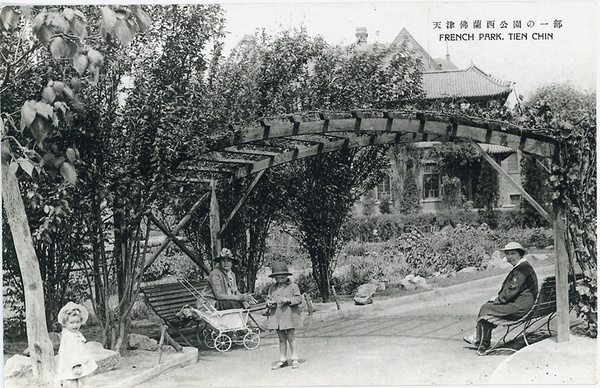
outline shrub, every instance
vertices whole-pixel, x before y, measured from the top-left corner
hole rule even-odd
[[[306,293],[310,295],[314,299],[320,298],[320,293],[315,280],[314,279],[311,274],[301,274],[296,277],[296,282],[302,294]]]

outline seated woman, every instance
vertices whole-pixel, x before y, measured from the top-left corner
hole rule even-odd
[[[525,250],[518,242],[510,242],[501,250],[504,251],[508,262],[514,267],[504,281],[500,290],[496,298],[487,302],[480,308],[476,328],[476,334],[470,337],[462,338],[467,342],[477,347],[481,351],[485,351],[490,347],[492,330],[496,327],[485,319],[492,316],[506,319],[517,320],[521,318],[527,314],[534,304],[537,296],[538,288],[538,283],[537,276],[533,268],[524,257]]]
[[[239,263],[228,248],[223,248],[219,256],[215,260],[219,266],[212,270],[208,277],[208,282],[205,288],[203,289],[202,294],[216,309],[221,310],[244,308],[256,303],[251,294],[243,294],[238,291],[236,277],[232,270],[233,263]]]

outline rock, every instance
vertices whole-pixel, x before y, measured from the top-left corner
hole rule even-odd
[[[507,261],[505,257],[500,255],[498,251],[497,251],[492,255],[492,259],[487,263],[487,268],[512,268],[512,265]],[[498,253],[498,255],[495,254]]]
[[[531,254],[526,256],[530,256],[534,259],[540,261],[544,261],[548,259],[548,255],[541,253],[537,254]]]
[[[375,283],[372,283],[377,286],[376,291],[377,292],[385,291],[386,290],[386,286],[385,282],[379,282]]]
[[[354,297],[354,301],[356,305],[364,305],[371,304],[373,303],[372,296],[362,297],[361,297],[357,295],[357,296]]]
[[[377,291],[377,285],[368,283],[369,284],[364,284],[358,287],[354,300],[355,304],[360,305],[364,305],[373,303],[372,298],[373,294]]]
[[[417,287],[417,285],[411,281],[407,280],[408,279],[404,279],[399,282],[401,286],[407,290],[415,290]]]
[[[98,365],[97,373],[102,373],[114,369],[119,361],[121,357],[119,353],[115,351],[106,349],[103,348],[101,343],[93,341],[85,343],[86,348],[90,353],[93,358]]]
[[[470,267],[466,267],[457,272],[459,273],[471,273],[476,271],[477,269],[475,267],[471,266]]]
[[[22,355],[17,354],[7,359],[4,365],[4,379],[15,378],[21,378],[28,377],[32,375],[32,368],[30,358]]]
[[[554,246],[552,245],[548,245],[550,246],[547,246],[543,249],[548,250],[554,250]]]
[[[426,279],[420,276],[415,276],[412,282],[419,288],[424,289],[431,289],[432,287],[428,284],[427,283]]]
[[[154,339],[152,339],[147,336],[135,333],[131,333],[128,338],[127,347],[129,349],[139,349],[144,350],[153,351],[158,349],[158,342]]]

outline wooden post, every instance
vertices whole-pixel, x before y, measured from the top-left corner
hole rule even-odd
[[[334,302],[335,300],[337,310],[341,310],[341,307],[339,299],[334,286],[331,286],[332,291],[334,298]]]
[[[166,325],[161,325],[160,330],[161,330],[161,334],[158,346],[159,346],[159,356],[157,364],[158,366],[161,362],[163,350],[163,345],[167,328]]]
[[[566,247],[565,230],[564,207],[560,204],[553,204],[554,226],[554,241],[556,260],[555,268],[556,284],[557,324],[557,342],[563,342],[568,341],[570,328],[569,323],[569,304],[568,265],[568,257]]]
[[[556,259],[555,269],[556,283],[556,299],[557,321],[557,342],[568,342],[570,329],[569,322],[569,309],[568,258],[566,242],[566,234],[565,211],[564,206],[559,199],[553,201],[554,246]],[[558,149],[555,152],[553,163],[560,164],[560,157]]]
[[[211,241],[211,252],[213,260],[220,255],[221,247],[221,241],[219,237],[220,226],[220,220],[218,200],[217,199],[215,186],[216,184],[214,180],[211,183],[211,199],[209,220]]]

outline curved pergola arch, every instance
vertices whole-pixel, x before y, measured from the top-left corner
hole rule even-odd
[[[240,179],[291,161],[346,148],[356,148],[376,145],[409,143],[427,141],[465,141],[498,145],[546,158],[553,158],[556,141],[531,129],[522,128],[510,123],[435,112],[400,111],[396,112],[366,112],[355,111],[340,113],[321,113],[309,115],[291,115],[283,119],[262,120],[257,124],[238,129],[232,128],[234,134],[217,139],[208,150],[198,155],[190,165],[182,166],[181,170],[191,172],[186,179],[198,182],[222,179],[226,176],[230,179]],[[286,141],[286,146],[270,144],[272,140]]]
[[[175,180],[200,184],[210,191],[202,196],[172,233],[153,216],[153,222],[161,228],[169,237],[146,264],[150,265],[171,240],[183,249],[183,244],[177,240],[176,231],[182,227],[202,201],[211,197],[210,215],[212,254],[215,258],[220,250],[220,239],[227,226],[266,170],[273,167],[296,160],[347,148],[429,141],[465,141],[477,146],[482,143],[502,146],[551,160],[559,164],[556,141],[539,130],[520,127],[510,123],[438,112],[399,111],[395,112],[377,111],[355,111],[338,113],[315,112],[262,120],[258,123],[241,128],[230,127],[229,134],[217,139],[208,148],[179,167]],[[566,341],[569,333],[568,262],[564,237],[565,224],[564,211],[559,204],[554,206],[551,216],[538,205],[537,209],[553,224],[555,233],[557,302],[557,329],[559,342]],[[216,181],[241,179],[253,175],[254,179],[232,212],[222,224],[220,220],[215,189]],[[190,253],[186,253],[206,271],[204,264]],[[478,146],[485,159],[493,165],[494,161]],[[496,169],[502,172],[502,168],[496,165]]]

